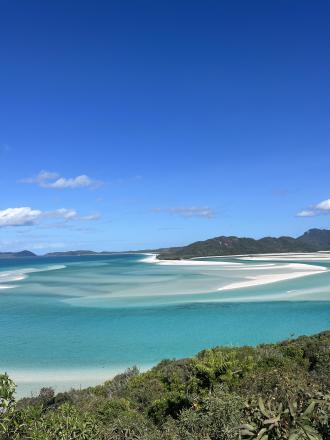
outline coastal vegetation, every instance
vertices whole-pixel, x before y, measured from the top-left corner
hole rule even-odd
[[[137,440],[241,440],[249,439],[260,440],[330,440],[330,331],[313,336],[305,336],[275,344],[265,344],[254,347],[218,347],[201,351],[194,358],[174,360],[164,360],[150,370],[141,374],[135,366],[99,386],[55,394],[51,388],[41,388],[39,396],[15,400],[15,383],[5,374],[0,375],[0,440],[51,440],[64,439]]]

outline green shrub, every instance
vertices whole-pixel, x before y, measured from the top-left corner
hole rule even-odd
[[[123,373],[115,376],[112,380],[105,383],[104,387],[108,396],[111,397],[124,397],[125,395],[128,384],[132,378],[139,375],[139,371],[136,366],[128,369]]]
[[[193,364],[195,369],[195,373],[201,387],[211,389],[218,383],[226,383],[230,384],[236,382],[243,377],[250,371],[252,370],[255,364],[252,356],[247,356],[246,358],[240,359],[237,355],[237,351],[235,350],[226,351],[218,349],[208,349],[210,350],[205,350],[198,354],[197,358],[193,359]]]
[[[164,385],[152,372],[148,372],[134,377],[128,382],[127,389],[125,395],[128,399],[132,401],[141,411],[145,410],[154,400],[161,399],[164,394],[165,390],[165,386]]]
[[[40,419],[35,419],[29,422],[28,434],[28,438],[32,440],[73,440],[77,439],[82,440],[96,440],[100,438],[100,431],[97,425],[96,419],[92,415],[80,413],[79,410],[68,403],[65,403],[56,410],[50,410]]]
[[[141,414],[137,412],[133,411],[128,411],[122,413],[119,417],[112,421],[112,422],[109,426],[104,428],[101,438],[112,440],[156,440],[158,434],[157,430],[149,420]]]
[[[110,423],[114,420],[121,416],[125,412],[130,411],[130,402],[125,399],[121,398],[119,399],[108,399],[104,401],[102,406],[100,406],[97,410],[98,419],[102,421],[102,423],[106,424]]]
[[[179,414],[184,408],[188,408],[190,406],[191,402],[189,398],[186,395],[179,391],[171,391],[173,392],[166,393],[164,397],[160,399],[153,401],[148,410],[148,415],[154,423],[158,425],[162,424],[167,417],[177,418]]]
[[[320,440],[328,438],[329,430],[329,401],[311,399],[307,405],[303,406],[295,401],[290,402],[285,407],[282,402],[278,402],[271,400],[264,402],[260,396],[257,403],[254,399],[250,404],[246,405],[245,412],[246,422],[240,426],[240,433],[243,439],[260,440],[280,440],[284,439],[295,440]],[[319,429],[321,427],[326,435],[323,437]]]

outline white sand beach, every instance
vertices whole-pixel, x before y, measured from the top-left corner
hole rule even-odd
[[[243,256],[242,254],[241,258],[245,260],[256,261],[262,260],[265,261],[271,260],[272,261],[290,261],[295,260],[313,262],[325,262],[330,261],[330,252],[316,252],[314,253],[300,253],[266,254],[247,255]]]
[[[30,395],[34,396],[37,395],[41,387],[51,387],[57,392],[67,391],[71,388],[80,389],[85,387],[98,385],[106,381],[111,379],[118,374],[123,373],[129,366],[121,365],[113,368],[106,367],[92,368],[65,368],[47,369],[11,369],[7,372],[19,386],[16,393],[17,398]],[[144,364],[138,367],[140,371],[145,371],[152,367],[152,364]]]

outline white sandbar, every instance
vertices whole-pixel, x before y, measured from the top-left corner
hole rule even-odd
[[[271,268],[267,265],[263,265],[251,267],[244,267],[244,263],[235,262],[213,261],[185,260],[161,260],[157,259],[157,254],[145,254],[148,256],[141,261],[163,265],[198,266],[221,266],[232,270],[237,268],[237,270],[256,270],[269,269],[280,270],[287,269],[292,271],[284,273],[263,274],[253,277],[248,277],[243,281],[234,282],[216,289],[219,291],[230,290],[269,284],[282,281],[294,279],[311,275],[319,274],[328,271],[326,267],[302,263],[289,263],[284,265],[274,264]],[[247,256],[242,259],[246,260],[267,260],[272,261],[275,254],[262,255],[259,254],[254,257]],[[300,259],[302,254],[276,254],[275,260],[290,261],[290,257],[295,256],[297,260]],[[311,261],[317,261],[318,255],[312,254],[307,254],[307,258],[311,258]],[[324,253],[320,258],[322,261],[326,259]],[[213,258],[212,257],[203,257],[206,258]]]
[[[261,275],[256,277],[250,277],[245,281],[235,282],[222,287],[217,289],[219,291],[236,289],[240,288],[258,286],[287,280],[323,273],[327,269],[319,266],[302,265],[306,267],[305,271],[282,274]],[[318,270],[314,270],[317,266]],[[292,266],[296,266],[294,263]]]

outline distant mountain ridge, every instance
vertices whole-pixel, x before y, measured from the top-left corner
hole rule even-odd
[[[0,252],[0,258],[11,258],[28,257],[34,257],[37,255],[32,252],[27,250],[22,250],[24,251],[14,252]]]
[[[61,251],[48,253],[44,255],[45,257],[64,256],[75,256],[104,255],[110,255],[123,253],[125,252],[106,251],[102,251],[82,250],[79,250],[75,251]]]
[[[158,259],[177,259],[198,257],[211,256],[219,256],[248,254],[271,253],[300,252],[312,252],[326,250],[330,250],[330,230],[311,229],[298,238],[283,236],[278,238],[270,237],[266,237],[259,239],[231,236],[221,236],[203,241],[195,242],[186,246],[160,249]]]
[[[313,252],[330,250],[330,230],[322,229],[310,229],[298,238],[284,236],[276,238],[272,237],[265,237],[260,239],[232,236],[221,236],[202,241],[195,242],[186,246],[175,247],[134,251],[130,251],[133,253],[152,252],[157,253],[159,259],[178,259],[211,256],[219,256],[247,254],[277,253],[294,252]],[[65,251],[51,252],[44,255],[45,257],[68,256],[111,255],[125,252],[112,252],[104,251],[100,252],[88,250],[77,250],[75,251]],[[36,257],[37,255],[27,249],[19,252],[0,252],[0,258]]]
[[[53,252],[45,254],[45,256],[49,257],[56,256],[76,256],[93,255],[104,254],[104,252],[99,252],[88,250],[77,250],[75,251],[63,251]]]

